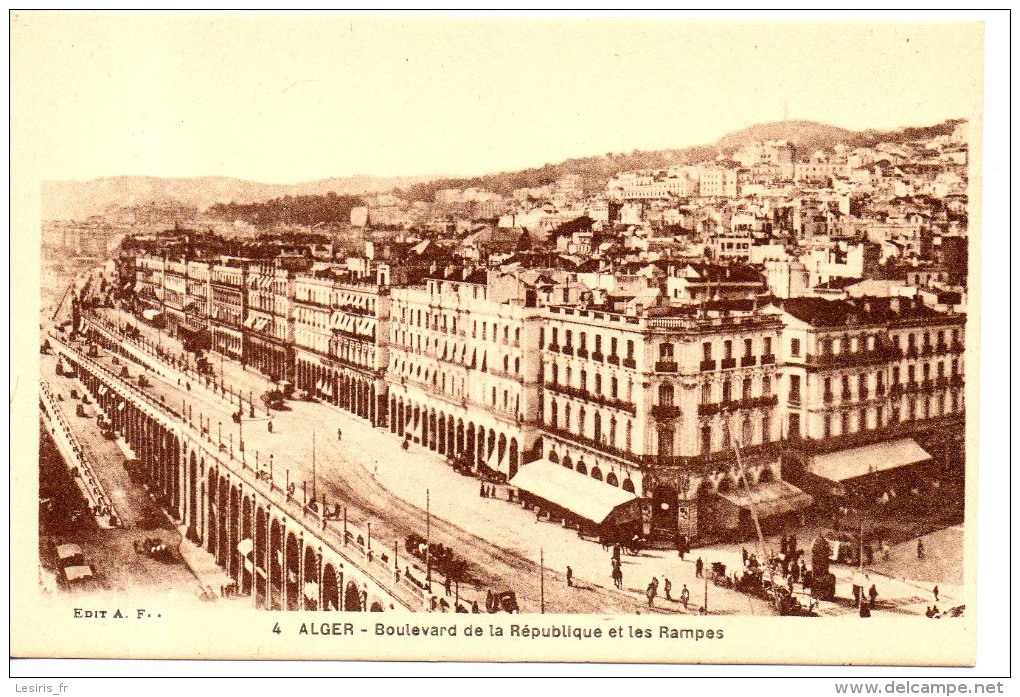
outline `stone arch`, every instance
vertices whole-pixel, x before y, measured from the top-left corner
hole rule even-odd
[[[373,600],[370,609],[371,612],[383,612],[384,610],[382,603],[378,600]]]
[[[444,412],[440,411],[437,418],[437,435],[436,450],[445,454],[447,441],[447,420]]]
[[[602,481],[603,477],[602,473],[599,467],[597,465],[592,468],[590,475],[591,477],[597,480]]]
[[[256,513],[254,547],[254,565],[256,606],[267,606],[268,584],[268,573],[266,562],[269,543],[268,514],[261,508],[257,508]]]
[[[621,489],[630,493],[635,493],[635,486],[633,482],[629,476],[624,479]]]
[[[340,609],[339,580],[336,571],[331,563],[326,563],[323,570],[322,587],[321,598],[322,610],[327,611],[337,611]]]
[[[252,559],[254,551],[253,546],[241,557],[240,580],[240,589],[245,594],[250,594],[252,590],[254,568]],[[251,497],[245,496],[242,501],[241,528],[241,540],[248,540],[253,545],[252,518],[252,512],[253,502]]]
[[[279,521],[274,518],[270,526],[269,547],[269,574],[268,605],[269,609],[281,609],[285,607],[283,601],[283,578],[284,570],[283,529]]]
[[[652,522],[654,527],[659,529],[674,532],[677,524],[677,513],[678,497],[676,488],[668,484],[657,484],[652,491]]]
[[[548,457],[548,461],[559,464],[559,456],[555,450],[550,450]]]
[[[578,473],[583,475],[587,475],[588,471],[587,466],[583,460],[578,460],[577,465],[576,463],[575,469]]]
[[[777,481],[775,475],[770,467],[766,466],[761,469],[758,478],[758,484],[764,484],[773,482]]]
[[[619,482],[617,477],[614,472],[609,472],[605,479],[606,483],[614,487],[619,486]]]
[[[572,469],[573,467],[573,462],[569,455],[565,455],[562,460],[562,464],[565,468]]]
[[[188,477],[187,481],[188,497],[188,531],[187,529],[188,538],[193,541],[200,541],[197,528],[198,520],[197,506],[198,464],[195,452],[191,451],[188,458]]]
[[[508,462],[509,474],[511,478],[516,474],[519,467],[519,446],[516,438],[511,438],[509,448]]]
[[[301,587],[301,595],[303,599],[303,606],[305,610],[315,610],[319,609],[321,590],[319,579],[319,556],[311,546],[306,546],[304,552],[303,566],[304,572]]]
[[[241,560],[238,548],[240,540],[241,507],[240,502],[241,494],[237,485],[230,487],[228,515],[228,522],[227,539],[228,565],[227,570],[229,575],[236,581],[240,581],[241,569]]]
[[[218,542],[216,556],[217,562],[222,568],[227,569],[229,562],[229,540],[228,536],[229,522],[229,483],[226,476],[221,476],[219,480],[218,510],[216,518]]]
[[[346,585],[343,600],[343,610],[350,612],[360,612],[362,609],[360,591],[352,579]]]
[[[289,532],[286,539],[285,556],[285,600],[284,607],[288,610],[299,610],[301,605],[301,594],[300,590],[301,582],[300,568],[301,562],[301,545],[297,537],[293,532]]]

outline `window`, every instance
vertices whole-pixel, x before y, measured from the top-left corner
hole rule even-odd
[[[617,355],[618,342],[617,338],[614,337],[610,339],[610,347],[611,347],[610,351],[611,355]]]
[[[797,375],[790,375],[790,395],[789,399],[796,402],[800,402],[800,394],[801,376]]]
[[[556,363],[552,363],[550,372],[551,382],[553,385],[557,384],[558,378],[558,366]]]
[[[597,442],[601,442],[602,438],[601,418],[601,414],[598,412],[596,412],[593,417],[593,437]]]
[[[550,410],[550,423],[554,428],[558,426],[557,422],[557,418],[558,406],[555,399],[551,401]]]
[[[557,335],[558,331],[556,327],[552,327],[551,330],[551,339],[550,343],[553,347],[557,345]]]
[[[615,376],[611,378],[610,385],[610,396],[615,400],[618,396],[618,380]]]
[[[742,385],[742,399],[747,400],[751,398],[752,387],[751,378],[744,378]]]
[[[790,350],[791,356],[799,357],[801,349],[800,346],[800,340],[797,338],[791,338]]]
[[[767,412],[762,419],[762,442],[766,443],[771,441],[771,421],[770,416]]]
[[[712,361],[712,346],[711,342],[703,342],[703,361]]]
[[[587,374],[585,370],[580,370],[580,386],[581,390],[587,390]]]
[[[753,339],[744,339],[744,357],[750,357],[753,352]]]
[[[762,379],[762,395],[767,396],[771,395],[771,378],[768,376],[764,376]]]
[[[594,352],[601,352],[601,342],[602,338],[601,335],[595,335],[594,338],[595,345]]]
[[[727,402],[731,401],[732,393],[731,384],[731,380],[726,380],[722,383],[723,389],[723,401]]]
[[[660,456],[671,457],[673,453],[674,432],[672,428],[668,426],[660,426],[658,430],[658,452]]]
[[[732,351],[733,345],[732,347],[733,342],[730,340],[724,340],[724,358],[728,359],[732,358]]]
[[[701,393],[701,403],[706,404],[711,403],[711,385],[708,381],[702,384]]]
[[[659,356],[660,360],[665,361],[671,361],[673,358],[673,344],[669,343],[663,343],[659,345]]]
[[[801,436],[800,417],[800,413],[791,413],[788,418],[788,437],[792,439],[799,439]]]
[[[634,340],[627,340],[627,359],[633,359],[634,353]]]
[[[572,330],[565,330],[564,345],[566,347],[572,346]]]
[[[900,383],[900,369],[897,365],[892,368],[892,384],[896,385]]]
[[[597,395],[602,395],[602,379],[600,374],[596,374],[594,380],[594,390]]]
[[[772,341],[771,337],[765,337],[763,340],[763,351],[765,355],[772,355]]]
[[[586,334],[583,332],[579,332],[579,349],[586,349]]]
[[[669,383],[662,383],[658,389],[658,393],[659,405],[664,406],[672,406],[674,402],[674,387]]]
[[[741,426],[741,445],[746,446],[750,444],[753,438],[752,431],[752,426],[749,418],[745,415],[743,418]]]
[[[704,425],[701,430],[701,450],[702,454],[708,454],[712,452],[712,427],[709,425]]]

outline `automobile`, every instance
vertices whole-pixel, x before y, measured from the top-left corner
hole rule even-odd
[[[278,390],[271,390],[262,394],[261,398],[268,408],[279,411],[285,409],[283,393]]]
[[[56,549],[58,561],[61,568],[65,568],[69,566],[84,565],[85,563],[82,550],[79,545],[71,543],[57,544]]]
[[[64,585],[70,586],[83,584],[95,578],[95,570],[92,564],[81,564],[62,568],[60,577]]]
[[[497,591],[488,590],[486,596],[486,611],[492,615],[501,611],[509,613],[519,613],[520,609],[517,601],[515,592],[510,590],[505,589]]]

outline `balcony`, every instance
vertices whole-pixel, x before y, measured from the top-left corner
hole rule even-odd
[[[910,346],[905,350],[904,356],[909,359],[912,358],[917,358],[919,354],[918,350],[915,346]]]
[[[655,371],[662,373],[676,373],[678,369],[678,364],[674,361],[657,361],[655,364]]]
[[[949,353],[949,346],[943,341],[941,342],[937,342],[935,346],[935,354],[944,354]]]
[[[869,391],[865,388],[861,388],[858,393],[858,401],[865,401],[869,399]]]
[[[775,354],[765,354],[761,356],[761,365],[767,365],[774,364],[776,359]]]
[[[557,426],[545,424],[541,429],[554,436],[559,437],[590,448],[604,452],[608,454],[634,462],[639,462],[641,457],[609,444],[601,439],[597,440],[585,436],[579,435]]]
[[[632,369],[636,368],[636,363],[635,359],[631,358],[625,358],[622,363],[623,363],[623,367]]]
[[[964,345],[962,341],[957,340],[950,343],[950,352],[954,353],[959,354],[964,352]]]
[[[708,371],[712,371],[716,370],[716,360],[702,360],[700,363],[700,370],[703,372]]]
[[[910,393],[917,392],[919,388],[919,383],[914,381],[910,381],[904,386],[904,391]]]
[[[652,405],[651,410],[652,416],[658,419],[670,419],[680,417],[680,407],[675,405]]]
[[[801,407],[801,394],[798,392],[789,394],[787,402],[789,406],[794,407]]]
[[[574,355],[574,350],[573,346],[569,345],[564,345],[561,349],[561,353],[565,355],[572,356]]]
[[[924,344],[921,349],[920,354],[923,357],[928,357],[933,355],[934,351],[932,345],[928,344]]]
[[[745,356],[741,358],[740,363],[741,367],[747,367],[754,366],[757,362],[757,358],[754,356]]]
[[[736,359],[731,357],[732,358],[725,358],[721,360],[721,366],[720,364],[721,369],[731,369],[736,367]]]
[[[616,366],[620,366],[620,357],[614,354],[610,354],[606,360],[608,364]]]
[[[934,384],[932,380],[926,377],[921,383],[919,389],[923,392],[931,392],[934,388]]]
[[[890,396],[894,399],[899,399],[902,395],[904,391],[904,386],[899,383],[893,383],[890,388]]]
[[[827,392],[823,394],[823,402],[827,404],[834,402],[834,394],[831,392]]]
[[[943,375],[939,375],[935,380],[934,385],[936,389],[945,389],[948,385],[949,382],[947,377]]]
[[[576,353],[577,357],[583,359],[587,359],[589,355],[588,351],[584,348],[578,348]]]
[[[698,410],[699,415],[712,415],[716,413],[740,409],[770,408],[776,406],[779,398],[775,395],[765,395],[757,397],[751,397],[744,399],[730,400],[714,403],[704,403],[699,405]],[[797,395],[796,404],[793,396],[791,396],[790,401],[791,406],[799,405],[799,395]]]
[[[559,352],[560,348],[560,346],[556,343],[550,343],[547,347],[548,350],[552,352]]]
[[[965,383],[964,375],[960,374],[955,374],[950,377],[950,384],[955,387],[963,387]]]
[[[596,351],[592,353],[591,358],[593,361],[602,362],[604,361],[604,355],[601,351]]]

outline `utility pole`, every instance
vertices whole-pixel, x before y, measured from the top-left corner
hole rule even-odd
[[[545,606],[544,583],[544,549],[540,547],[540,614],[544,614]]]
[[[426,560],[426,582],[430,584],[431,582],[431,573],[430,554],[431,550],[430,535],[430,491],[427,487],[426,494]]]
[[[312,501],[315,502],[317,497],[317,490],[316,483],[317,479],[316,472],[316,452],[315,431],[313,428],[312,435]]]

